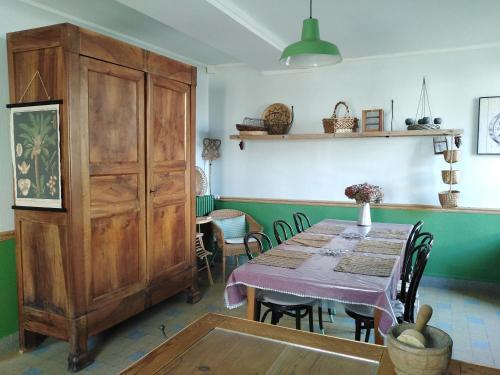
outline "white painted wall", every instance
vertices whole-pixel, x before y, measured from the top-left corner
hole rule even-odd
[[[0,15],[2,19],[0,26],[0,232],[14,229],[12,206],[13,202],[12,189],[12,165],[10,153],[9,112],[4,105],[9,103],[6,43],[6,32],[15,31],[64,22],[74,22],[74,20],[67,19],[63,16],[57,15],[51,13],[14,0],[0,0]],[[208,135],[208,80],[205,67],[199,66],[198,71],[197,102],[197,136],[196,147],[197,165],[202,165],[201,154],[201,139]],[[123,36],[124,41],[137,45],[137,40],[132,41]],[[82,26],[93,29],[87,25]]]
[[[385,108],[387,131],[390,123],[390,100],[395,99],[394,130],[403,130],[405,117],[414,117],[423,75],[427,77],[433,115],[443,117],[443,128],[464,128],[463,161],[455,165],[463,171],[463,181],[458,187],[462,192],[462,206],[500,208],[500,156],[476,156],[478,97],[500,95],[500,47],[484,49],[450,51],[407,56],[390,56],[344,62],[338,65],[307,72],[282,74],[264,74],[245,66],[231,66],[219,68],[217,73],[210,76],[210,135],[223,139],[220,159],[213,163],[213,193],[227,196],[329,200],[346,200],[344,188],[353,183],[369,182],[383,187],[387,203],[431,204],[439,205],[437,192],[447,188],[441,181],[440,171],[448,167],[441,156],[434,156],[431,138],[356,139],[301,141],[246,141],[244,152],[239,150],[238,142],[228,140],[229,135],[237,133],[234,125],[246,116],[259,117],[267,105],[278,101],[295,107],[295,120],[290,133],[322,132],[322,117],[329,117],[336,102],[343,99],[349,103],[356,116],[360,118],[362,109]]]

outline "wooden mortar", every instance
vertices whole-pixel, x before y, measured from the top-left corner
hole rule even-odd
[[[395,370],[398,375],[438,375],[446,373],[447,368],[452,355],[452,339],[447,333],[437,328],[428,325],[423,331],[427,346],[426,348],[415,348],[397,340],[397,337],[404,331],[411,328],[415,329],[415,324],[409,323],[403,323],[394,326],[390,329],[387,335],[387,346],[390,357],[395,367]]]

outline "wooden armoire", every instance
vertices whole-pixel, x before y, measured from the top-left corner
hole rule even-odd
[[[199,301],[194,243],[195,220],[194,165],[196,68],[154,53],[70,24],[61,24],[7,34],[10,98],[12,103],[18,102],[37,70],[51,99],[61,99],[60,120],[62,187],[64,211],[15,210],[15,216],[20,344],[22,350],[35,346],[46,335],[69,341],[68,369],[76,371],[90,363],[86,339],[183,290],[188,291],[188,303]],[[41,81],[34,79],[23,99],[24,103],[47,100]]]

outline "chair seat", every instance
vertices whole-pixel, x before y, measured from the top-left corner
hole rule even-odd
[[[225,239],[225,243],[230,244],[243,244],[244,242],[244,237],[238,237],[234,238],[227,238]],[[253,238],[251,238],[250,237],[249,242],[255,242],[257,241]]]
[[[282,306],[305,305],[309,305],[317,301],[313,298],[297,296],[278,292],[262,290],[258,292],[257,297],[261,302],[267,302]]]
[[[365,305],[355,304],[346,304],[345,307],[346,313],[350,312],[363,318],[369,319],[374,317],[374,307]],[[402,317],[404,312],[404,306],[402,302],[398,300],[391,300],[391,304],[396,317]]]

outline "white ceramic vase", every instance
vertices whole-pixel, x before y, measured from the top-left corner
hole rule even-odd
[[[359,210],[358,223],[359,226],[371,226],[371,222],[370,205],[369,203],[362,203]]]

